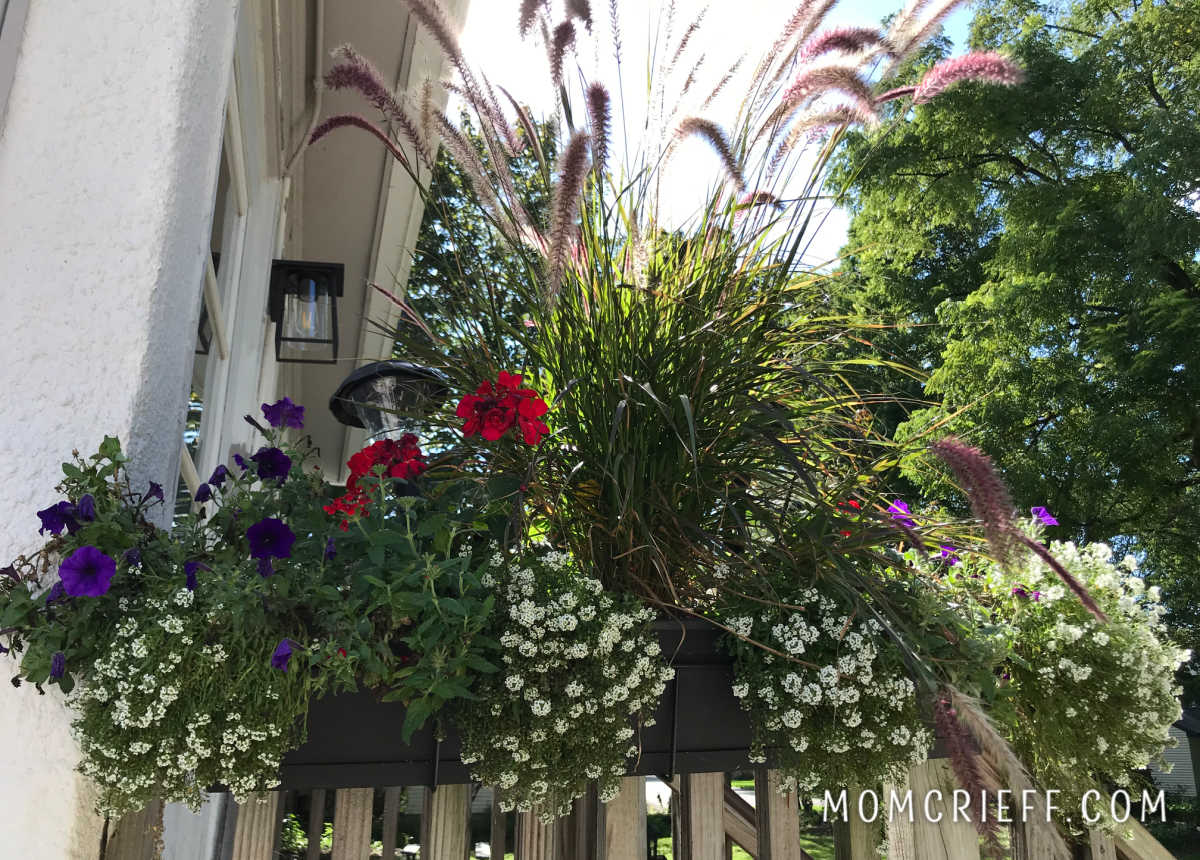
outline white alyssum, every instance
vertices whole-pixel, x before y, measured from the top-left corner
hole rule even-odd
[[[615,797],[628,755],[636,753],[634,726],[651,714],[674,671],[662,663],[659,645],[645,629],[654,612],[608,593],[600,582],[583,574],[572,557],[559,551],[507,561],[499,553],[492,558],[488,571],[500,588],[498,607],[504,622],[499,637],[505,671],[479,694],[492,704],[485,714],[476,709],[464,712],[458,720],[463,734],[463,761],[470,764],[473,778],[503,787],[508,808],[529,809],[536,806],[547,819],[566,810],[573,799],[584,794],[589,780],[598,780],[601,797]]]

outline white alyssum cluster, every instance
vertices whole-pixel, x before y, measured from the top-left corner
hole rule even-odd
[[[1133,555],[1116,562],[1109,545],[1056,542],[1049,546],[1050,553],[1084,586],[1109,619],[1104,622],[1092,616],[1074,596],[1062,589],[1056,574],[1032,553],[1019,567],[1008,572],[995,565],[982,577],[991,599],[1008,608],[1001,633],[1016,658],[1010,661],[1011,685],[1006,691],[1018,716],[1012,728],[1014,744],[1025,759],[1040,762],[1040,781],[1080,795],[1091,786],[1084,773],[1121,785],[1129,773],[1160,757],[1179,710],[1175,671],[1191,655],[1170,642],[1163,620],[1165,612],[1158,587],[1147,587]],[[1038,600],[1012,598],[1013,586],[1040,593]]]
[[[502,669],[480,693],[482,704],[472,703],[458,719],[463,731],[462,760],[471,767],[473,779],[502,788],[507,808],[536,809],[548,819],[567,810],[572,800],[585,793],[589,780],[597,780],[604,801],[615,797],[628,757],[636,753],[634,724],[651,714],[674,671],[663,664],[658,643],[645,629],[654,614],[633,600],[608,594],[598,580],[583,575],[572,557],[558,551],[508,562],[497,553],[485,575],[500,586]]]
[[[211,785],[225,784],[239,800],[276,784],[279,760],[295,739],[295,706],[304,707],[296,677],[270,668],[270,648],[263,643],[262,668],[247,677],[230,665],[224,644],[208,639],[219,635],[220,626],[212,626],[210,615],[221,607],[193,608],[194,594],[184,589],[166,599],[127,600],[127,613],[82,682],[67,700],[77,715],[72,726],[82,753],[79,769],[98,784],[100,811],[113,817],[144,806],[152,795],[198,808]]]
[[[745,614],[732,614],[723,621],[740,634],[787,656],[783,658],[746,641],[737,643],[734,692],[750,715],[755,727],[755,755],[760,761],[768,752],[785,773],[790,785],[809,791],[821,785],[872,784],[899,773],[913,763],[924,761],[933,738],[918,715],[915,687],[877,620],[852,614],[838,602],[812,587],[789,600],[803,610],[758,605]]]

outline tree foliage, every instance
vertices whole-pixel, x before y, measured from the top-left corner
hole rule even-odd
[[[900,116],[847,149],[834,177],[848,185],[852,217],[841,300],[884,326],[873,345],[930,374],[924,384],[896,376],[890,384],[926,405],[908,413],[876,416],[902,439],[947,425],[993,454],[1021,505],[1047,504],[1062,523],[1060,536],[1097,541],[1143,556],[1148,575],[1166,591],[1171,623],[1185,645],[1200,639],[1200,287],[1200,6],[1171,0],[1076,0],[1070,3],[1000,0],[979,11],[972,28],[972,47],[1001,49],[1022,63],[1029,79],[1014,91],[965,84]],[[954,504],[945,475],[915,460],[904,473],[931,500]]]

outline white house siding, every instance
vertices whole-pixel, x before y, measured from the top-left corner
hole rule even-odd
[[[1192,747],[1199,739],[1189,737],[1186,732],[1177,726],[1171,726],[1170,736],[1178,742],[1178,746],[1164,750],[1164,757],[1172,766],[1171,773],[1164,773],[1157,768],[1152,767],[1151,772],[1156,784],[1167,790],[1182,790],[1193,796],[1197,794],[1196,774]]]
[[[0,558],[38,547],[36,510],[53,502],[60,462],[75,448],[91,452],[106,433],[116,433],[136,459],[135,484],[157,479],[170,492],[178,472],[179,446],[218,160],[222,115],[234,42],[237,0],[73,0],[34,0],[30,7],[0,140],[0,320],[0,496]],[[90,812],[92,796],[73,770],[77,754],[59,698],[24,688],[0,690],[0,822],[4,857],[54,860],[97,857],[100,823]]]

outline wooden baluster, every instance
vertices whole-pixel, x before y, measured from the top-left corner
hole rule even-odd
[[[231,860],[271,860],[279,826],[279,816],[280,794],[276,792],[268,792],[263,794],[250,796],[245,803],[239,804],[233,850]]]
[[[1117,860],[1118,856],[1114,839],[1111,834],[1098,829],[1090,829],[1089,834],[1089,848],[1091,860]]]
[[[924,860],[980,860],[978,835],[973,823],[963,818],[955,822],[952,793],[956,785],[947,759],[933,759],[910,769],[910,782],[913,793],[914,817],[914,848],[916,856]],[[940,802],[935,802],[928,794],[935,790],[941,792]],[[930,815],[926,815],[925,807],[927,798]],[[940,814],[940,821],[929,821],[930,816],[937,818]]]
[[[804,855],[800,844],[799,797],[794,789],[784,794],[780,792],[783,781],[779,771],[759,767],[755,772],[755,804],[758,823],[758,851],[757,860],[800,860]]]
[[[492,796],[490,838],[490,849],[491,857],[503,860],[506,851],[507,831],[507,814],[501,810],[501,800],[499,790],[493,787]]]
[[[470,807],[470,784],[440,785],[435,791],[427,789],[424,810],[423,832],[425,836],[421,850],[422,860],[465,860],[470,849],[468,834]]]
[[[881,813],[879,806],[879,795],[875,793],[874,802],[869,794],[865,798],[862,791],[857,788],[853,788],[847,791],[847,800],[849,815],[849,835],[852,860],[877,860],[878,856],[877,850],[879,843],[881,815],[886,817],[886,805]],[[870,817],[871,821],[865,820],[860,814],[860,800],[862,813]]]
[[[373,811],[374,790],[370,788],[357,788],[355,789],[337,789],[335,797],[332,856],[333,860],[361,860],[370,856],[372,815]]]
[[[309,820],[307,827],[308,844],[306,854],[306,860],[321,860],[321,844],[324,832],[326,797],[326,789],[315,789],[311,792]]]
[[[722,771],[714,773],[688,774],[682,777],[682,794],[680,805],[683,816],[683,825],[680,829],[683,852],[673,851],[674,856],[680,860],[722,860],[724,845],[724,788],[728,779]]]
[[[530,811],[517,813],[515,837],[516,841],[515,860],[555,860],[555,824],[543,824],[538,817],[538,811],[536,807]]]
[[[163,803],[156,799],[141,811],[125,815],[113,826],[105,847],[105,860],[157,860],[162,854],[162,827]]]
[[[898,803],[903,805],[903,796],[910,788],[908,782],[898,784],[886,782],[881,797],[881,816],[886,820],[888,860],[918,860],[915,850],[914,839],[914,820],[916,812],[910,804],[907,808],[907,812],[892,812],[892,796],[898,797]],[[1014,853],[1014,860],[1018,859]]]
[[[394,860],[398,830],[398,816],[400,812],[400,803],[403,796],[403,789],[399,787],[390,787],[385,790],[382,833],[382,857],[386,860]]]
[[[645,777],[623,777],[619,794],[611,801],[603,806],[604,860],[645,860],[647,841]]]

